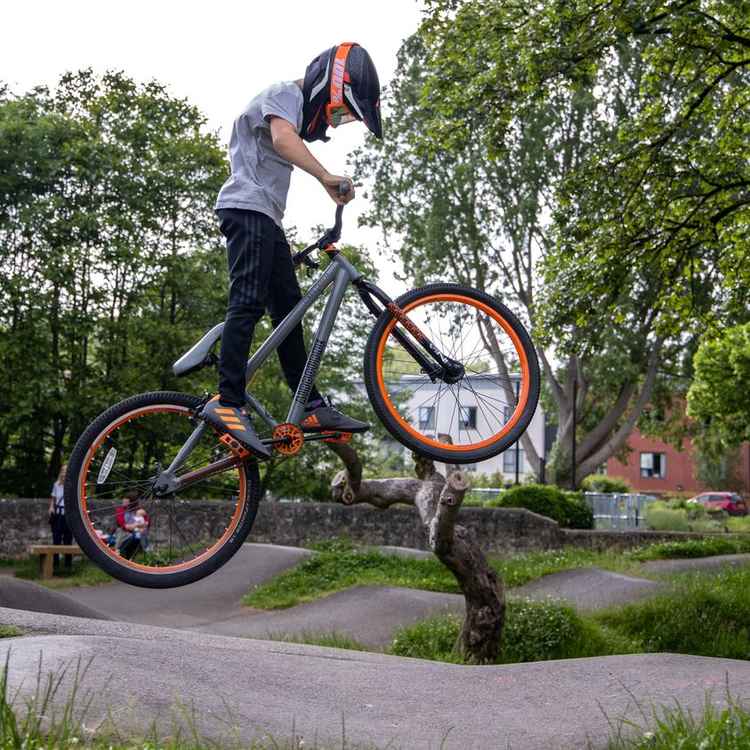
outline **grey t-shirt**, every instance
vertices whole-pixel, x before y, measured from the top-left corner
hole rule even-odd
[[[231,175],[221,189],[214,208],[238,208],[258,211],[270,217],[281,227],[293,165],[281,157],[273,148],[270,131],[269,115],[281,117],[291,123],[299,134],[302,126],[303,94],[296,82],[282,82],[270,86],[252,99],[245,109],[234,122],[229,144]]]

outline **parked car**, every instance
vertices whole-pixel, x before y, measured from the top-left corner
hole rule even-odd
[[[733,516],[744,516],[748,514],[747,504],[738,494],[729,492],[704,492],[688,500],[687,502],[701,503],[707,510],[722,510]]]

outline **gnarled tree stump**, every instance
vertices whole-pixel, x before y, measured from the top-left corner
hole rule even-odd
[[[346,468],[335,475],[332,484],[333,500],[346,504],[367,503],[384,510],[397,503],[413,504],[427,530],[430,549],[455,576],[465,598],[466,614],[456,647],[466,661],[479,664],[492,663],[498,659],[505,612],[504,584],[489,564],[471,531],[457,522],[459,511],[469,483],[465,473],[457,466],[448,466],[447,477],[437,471],[432,461],[415,456],[416,478],[362,479],[362,466],[356,450],[349,445],[328,444],[341,458]]]

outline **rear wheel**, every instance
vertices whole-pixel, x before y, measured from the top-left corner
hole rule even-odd
[[[240,462],[219,440],[211,428],[205,427],[183,466],[178,469],[171,485],[164,484],[164,474],[181,447],[200,423],[194,413],[202,401],[197,397],[173,392],[156,392],[136,395],[110,408],[93,421],[77,442],[69,461],[65,487],[66,518],[77,541],[86,555],[109,574],[129,584],[154,588],[167,588],[188,584],[207,576],[229,560],[244,542],[254,521],[261,493],[258,467],[254,461]],[[128,522],[129,530],[117,525],[118,512]]]
[[[398,298],[396,303],[406,316],[397,317],[392,309],[383,311],[370,334],[365,351],[365,382],[374,411],[394,438],[417,454],[439,461],[462,464],[479,462],[499,454],[515,442],[526,429],[536,409],[540,386],[538,360],[531,340],[523,326],[509,309],[488,295],[474,289],[453,284],[433,284],[410,292]],[[451,370],[440,376],[428,376],[409,350],[418,351],[427,361],[434,362],[424,337],[451,363]]]

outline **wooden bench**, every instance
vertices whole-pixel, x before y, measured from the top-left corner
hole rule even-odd
[[[48,579],[53,577],[53,569],[54,555],[68,555],[83,556],[83,553],[79,546],[75,544],[69,545],[34,545],[29,547],[29,554],[39,556],[40,570],[41,578]]]

